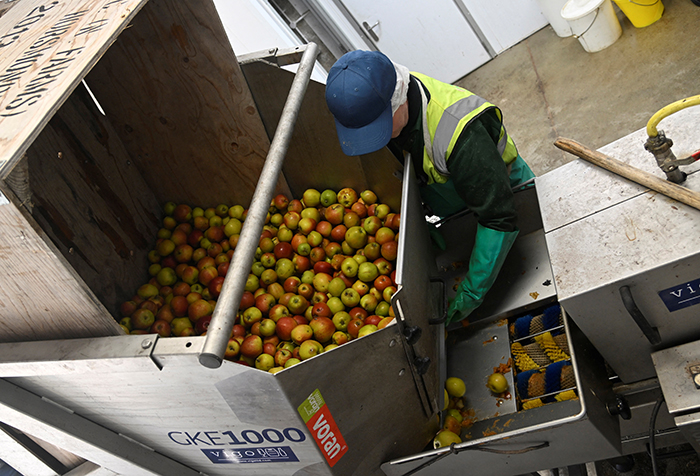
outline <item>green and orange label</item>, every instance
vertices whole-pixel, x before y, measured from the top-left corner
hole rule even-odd
[[[329,465],[333,467],[348,449],[348,448],[319,390],[317,389],[298,407],[298,411]]]

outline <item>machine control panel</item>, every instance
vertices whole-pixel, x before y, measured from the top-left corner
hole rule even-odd
[[[700,365],[691,365],[689,369],[696,389],[700,389]]]

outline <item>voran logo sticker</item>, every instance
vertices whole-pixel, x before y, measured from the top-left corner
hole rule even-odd
[[[333,467],[346,452],[348,448],[318,388],[298,407],[298,410],[329,465]]]

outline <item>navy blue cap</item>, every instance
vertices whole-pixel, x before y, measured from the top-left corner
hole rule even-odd
[[[387,145],[391,138],[393,126],[391,100],[396,84],[396,73],[393,63],[381,52],[356,50],[345,54],[331,68],[326,83],[326,102],[334,117],[341,148],[346,155],[354,156],[373,152]]]

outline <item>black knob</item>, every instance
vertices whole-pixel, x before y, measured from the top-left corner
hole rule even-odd
[[[617,395],[614,403],[607,403],[607,408],[609,413],[614,416],[619,415],[622,419],[627,420],[631,420],[631,410],[627,401],[623,396]]]
[[[416,325],[411,327],[406,327],[404,330],[404,335],[409,345],[413,345],[419,340],[422,335],[422,329]]]
[[[416,357],[414,360],[414,365],[418,374],[419,375],[423,375],[427,372],[429,368],[432,360],[428,357]]]

